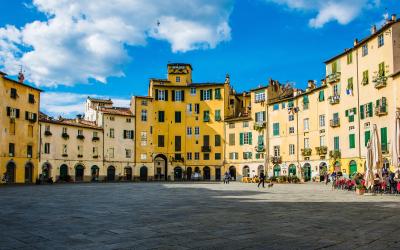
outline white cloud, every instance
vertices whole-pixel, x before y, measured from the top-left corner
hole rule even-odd
[[[291,9],[303,11],[308,11],[316,13],[316,17],[309,20],[309,26],[315,28],[321,28],[327,23],[332,21],[336,21],[340,24],[344,25],[350,22],[360,15],[363,10],[378,6],[380,4],[380,0],[265,0],[268,2],[273,2],[279,4],[285,5]]]
[[[65,92],[45,92],[41,94],[41,111],[47,114],[55,117],[60,115],[64,117],[72,117],[78,114],[83,114],[85,110],[85,106],[86,98],[89,96],[96,98],[107,99],[111,98],[114,106],[119,107],[130,107],[130,99],[114,98],[106,96],[85,94],[80,94]]]
[[[230,29],[228,22],[234,0],[193,0],[189,1],[175,0],[110,0],[104,1],[82,0],[33,0],[32,7],[47,15],[47,20],[28,23],[22,28],[11,26],[0,28],[0,67],[10,74],[16,74],[20,64],[26,69],[26,78],[39,86],[72,85],[76,83],[85,83],[92,79],[102,82],[106,82],[109,76],[123,76],[122,65],[128,61],[131,55],[127,53],[126,46],[144,46],[149,37],[170,42],[173,52],[183,52],[196,49],[213,48],[219,43],[230,39]]]

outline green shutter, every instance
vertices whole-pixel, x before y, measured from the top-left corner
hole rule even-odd
[[[335,136],[337,137],[334,137],[334,150],[339,150],[339,137]]]
[[[365,146],[367,146],[368,142],[370,139],[371,132],[370,131],[366,131],[365,130],[364,135]]]
[[[249,145],[252,145],[252,132],[250,132],[248,133],[249,139]]]
[[[360,105],[360,116],[361,120],[365,118],[364,105]]]
[[[349,145],[350,149],[356,148],[355,147],[355,134],[350,134],[349,137]]]
[[[381,128],[381,147],[382,151],[387,152],[388,148],[387,147],[387,128],[385,127],[383,128]]]
[[[259,135],[258,138],[258,145],[263,145],[264,143],[263,135]]]
[[[345,116],[348,117],[349,115],[349,110],[345,110]]]
[[[244,137],[243,133],[240,133],[240,145],[243,145],[244,143]]]
[[[347,118],[349,118],[349,122],[354,122],[354,115],[352,115]]]
[[[369,117],[372,117],[373,115],[373,103],[371,102],[369,103],[368,104],[368,113]]]
[[[354,115],[356,115],[357,114],[356,107],[354,107],[353,110]]]
[[[213,98],[213,93],[212,89],[207,90],[209,91],[210,95],[210,100],[214,99]]]
[[[200,100],[203,100],[203,96],[204,92],[203,90],[200,90]]]
[[[324,101],[324,92],[322,89],[319,93],[319,100],[320,102]]]

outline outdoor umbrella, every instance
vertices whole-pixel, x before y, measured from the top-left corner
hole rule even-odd
[[[400,112],[398,111],[396,112],[395,127],[395,133],[393,146],[392,157],[392,164],[395,168],[397,173],[399,171],[400,157]]]
[[[382,160],[382,156],[380,142],[377,127],[375,123],[373,126],[373,132],[371,141],[372,153],[372,167],[374,171],[374,173],[378,173],[380,178],[381,180],[382,178],[382,170],[381,172],[382,165],[381,167]]]
[[[371,139],[367,144],[367,151],[366,164],[365,183],[366,188],[368,189],[373,186],[374,182],[374,177],[372,165],[372,148]]]

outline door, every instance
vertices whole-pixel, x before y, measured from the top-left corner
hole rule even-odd
[[[296,176],[296,166],[292,164],[292,165],[289,166],[289,176]]]
[[[349,172],[349,176],[351,177],[355,174],[357,173],[357,165],[355,161],[351,161],[350,163],[349,170],[350,170]]]
[[[107,170],[107,181],[115,181],[115,167],[111,166],[109,166]]]
[[[83,181],[84,174],[84,170],[83,166],[79,165],[77,167],[76,165],[75,172],[75,180],[76,182],[80,182]]]
[[[203,179],[206,180],[210,180],[210,168],[208,167],[204,167],[203,172]]]
[[[15,164],[13,162],[9,162],[7,165],[6,171],[6,175],[5,180],[6,178],[6,183],[15,183]]]
[[[142,166],[140,169],[140,180],[143,181],[147,181],[148,171],[147,173],[147,168],[146,166]]]
[[[132,179],[132,168],[130,167],[126,167],[125,170],[125,177],[127,181],[131,181]]]
[[[96,166],[92,166],[91,171],[92,181],[98,181],[99,173],[99,168]]]
[[[305,164],[304,167],[304,179],[306,182],[311,180],[311,166],[309,164]]]
[[[192,178],[192,168],[190,167],[188,167],[186,172],[187,178],[187,180],[191,180]]]
[[[68,167],[67,165],[63,165],[61,166],[60,167],[60,180],[66,181],[68,177],[67,178],[68,174]]]
[[[182,168],[180,167],[175,167],[174,172],[174,180],[181,180],[182,178]]]
[[[236,180],[236,168],[233,166],[232,165],[229,169],[229,173],[232,180]]]
[[[217,181],[220,181],[221,179],[221,168],[216,168],[216,173],[215,177]]]
[[[33,180],[33,167],[32,163],[27,163],[25,166],[25,183],[31,183],[33,182],[32,178]]]
[[[273,168],[274,172],[274,177],[276,177],[280,176],[280,173],[281,169],[279,165],[274,166],[274,170]]]

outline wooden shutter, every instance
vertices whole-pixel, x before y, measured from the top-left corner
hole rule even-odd
[[[165,92],[165,101],[168,101],[168,90],[164,90]]]
[[[18,109],[16,109],[16,118],[19,118],[20,114],[20,110]]]
[[[184,96],[185,92],[184,90],[181,90],[181,100],[184,101],[185,100]]]
[[[200,90],[200,100],[201,100],[205,99],[203,97],[204,90]]]
[[[243,145],[244,143],[244,134],[242,133],[240,133],[240,145]]]
[[[350,134],[349,137],[349,145],[350,149],[356,148],[355,147],[355,135],[354,134]]]
[[[212,89],[207,90],[209,91],[210,95],[210,100],[213,100],[213,93]]]
[[[367,146],[368,141],[369,143],[370,137],[370,133],[372,132],[368,131],[365,131],[364,136],[365,146]]]
[[[27,111],[25,111],[25,120],[29,120],[29,112]]]
[[[383,128],[381,128],[381,147],[382,151],[386,152],[387,150],[387,128],[385,127]]]
[[[175,101],[175,90],[172,90],[172,94],[171,99],[173,101]]]
[[[37,114],[35,112],[33,115],[33,122],[36,122],[37,120]]]
[[[6,108],[7,114],[7,116],[10,116],[11,112],[11,108],[9,107]]]
[[[155,100],[159,100],[158,89],[155,89]]]
[[[252,132],[250,132],[248,133],[249,139],[249,145],[252,145]]]
[[[362,121],[365,117],[364,105],[360,105],[360,117]]]
[[[372,117],[373,115],[373,105],[371,101],[369,104],[368,102],[368,111],[369,117]]]

